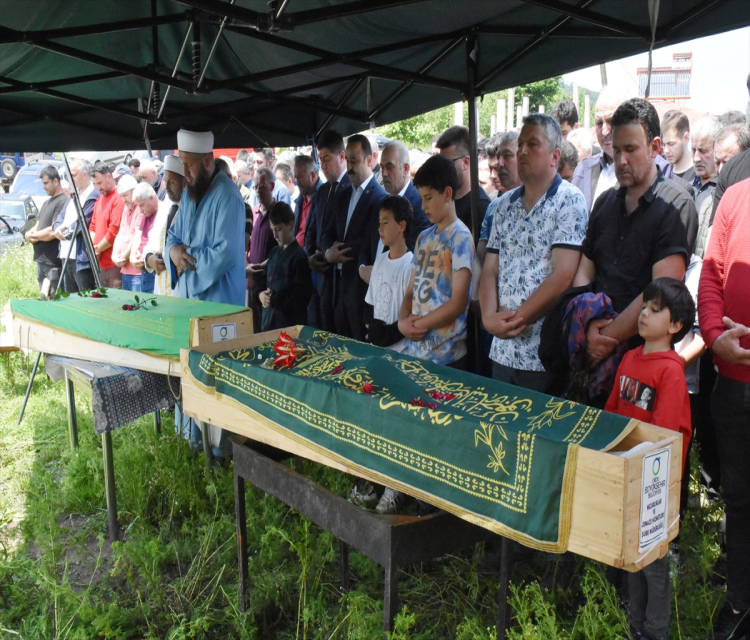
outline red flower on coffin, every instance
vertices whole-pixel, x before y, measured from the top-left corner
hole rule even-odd
[[[366,381],[362,387],[362,391],[367,394],[371,394],[373,391],[373,385],[371,381]]]
[[[279,341],[273,346],[274,351],[278,354],[272,363],[276,366],[286,366],[291,368],[298,356],[298,347],[291,337],[287,333],[282,331],[279,335]]]
[[[330,375],[335,375],[341,372],[342,371],[344,367],[341,365],[339,365],[333,369],[330,373]]]

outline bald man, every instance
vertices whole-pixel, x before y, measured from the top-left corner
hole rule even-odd
[[[608,189],[617,185],[613,158],[612,135],[611,119],[615,111],[627,98],[627,93],[618,87],[606,86],[600,94],[595,104],[595,129],[598,142],[602,152],[580,161],[573,175],[572,184],[580,189],[584,195],[589,213],[598,196]]]

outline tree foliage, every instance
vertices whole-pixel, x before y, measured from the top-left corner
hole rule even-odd
[[[377,131],[384,136],[402,141],[408,146],[427,150],[434,135],[438,134],[454,124],[454,105],[448,106],[404,120],[379,127]],[[522,105],[524,96],[529,96],[530,112],[537,112],[540,104],[545,105],[545,110],[548,114],[556,102],[563,99],[572,99],[572,89],[562,83],[562,75],[517,87],[515,91],[513,124],[507,123],[505,128],[515,127],[515,107]],[[506,99],[506,115],[508,91],[503,90],[487,94],[477,100],[479,116],[478,126],[481,134],[488,137],[491,133],[491,117],[497,113],[497,100]],[[579,110],[580,124],[583,125],[584,94],[588,91],[581,88]],[[463,123],[468,126],[468,102],[463,103]],[[597,94],[592,94],[591,121],[593,125],[593,104]]]

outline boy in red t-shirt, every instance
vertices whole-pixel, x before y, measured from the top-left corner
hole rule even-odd
[[[628,352],[619,366],[614,386],[604,410],[683,433],[683,473],[691,434],[691,414],[683,360],[673,349],[673,345],[680,340],[692,329],[695,319],[695,306],[691,295],[684,283],[675,279],[666,277],[653,280],[643,292],[643,304],[638,323],[639,334],[646,341],[644,345]],[[630,610],[630,624],[633,637],[643,640],[657,640],[668,637],[671,596],[668,555],[637,572],[629,574]]]

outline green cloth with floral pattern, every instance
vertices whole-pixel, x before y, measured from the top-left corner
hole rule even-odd
[[[620,440],[634,426],[626,418],[306,327],[294,341],[302,351],[291,368],[273,366],[275,340],[253,348],[224,352],[211,356],[194,350],[189,353],[189,376],[223,400],[258,413],[273,421],[281,432],[356,469],[367,469],[366,475],[507,536],[540,549],[561,552],[567,548],[574,475],[578,448],[607,449]]]

